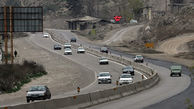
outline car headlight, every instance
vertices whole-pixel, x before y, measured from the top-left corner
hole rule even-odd
[[[129,83],[132,83],[134,81],[132,80],[128,80]]]
[[[31,96],[32,95],[27,93],[27,96]]]

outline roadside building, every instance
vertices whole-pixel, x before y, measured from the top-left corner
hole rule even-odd
[[[72,19],[68,20],[65,21],[68,22],[68,29],[73,30],[80,30],[91,29],[95,29],[96,27],[97,26],[98,26],[100,21],[102,20],[94,17],[88,16],[84,16],[86,17]]]

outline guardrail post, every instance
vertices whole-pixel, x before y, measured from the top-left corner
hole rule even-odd
[[[152,76],[154,73],[152,69],[151,72]]]
[[[118,86],[119,85],[119,81],[116,81],[116,85]]]
[[[144,75],[142,75],[142,80],[144,80]]]
[[[80,87],[77,87],[77,91],[79,95],[80,92]]]

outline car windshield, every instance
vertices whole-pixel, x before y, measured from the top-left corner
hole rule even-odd
[[[45,87],[43,86],[35,86],[31,87],[29,91],[45,91]]]
[[[106,47],[102,47],[101,50],[107,50],[107,48]]]
[[[60,47],[60,45],[53,45],[56,47]]]
[[[72,49],[68,48],[65,48],[65,50],[69,50],[68,51]]]
[[[101,77],[106,76],[110,76],[110,74],[108,73],[102,73],[98,75]]]
[[[85,49],[81,47],[77,49],[82,50]]]
[[[172,69],[173,72],[180,72],[180,69]]]
[[[135,56],[138,58],[144,58],[141,56]]]
[[[65,44],[63,45],[65,46],[71,46],[71,44],[67,43]]]
[[[132,70],[133,68],[131,66],[127,66],[124,68],[122,69],[128,69]]]
[[[101,58],[99,59],[101,60],[106,60],[108,58],[103,57]]]
[[[131,75],[121,75],[121,78],[131,78]]]

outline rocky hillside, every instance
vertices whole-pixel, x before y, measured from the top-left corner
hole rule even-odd
[[[145,41],[149,41],[153,42],[162,41],[169,38],[174,37],[181,34],[186,33],[194,32],[194,19],[193,21],[194,15],[194,7],[184,7],[179,14],[175,15],[165,15],[165,16],[153,19],[148,25],[149,26],[145,26],[143,30],[142,39]],[[149,27],[151,29],[145,29]]]

